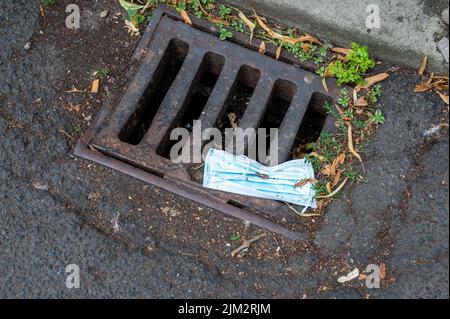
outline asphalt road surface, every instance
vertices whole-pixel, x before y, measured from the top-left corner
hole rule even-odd
[[[0,166],[0,297],[7,298],[79,298],[83,297],[208,298],[234,297],[265,298],[448,298],[448,277],[449,271],[448,126],[428,138],[422,133],[448,117],[448,108],[436,94],[413,94],[413,87],[420,80],[414,71],[398,69],[382,84],[383,96],[379,102],[387,120],[367,148],[365,156],[366,180],[359,185],[348,185],[342,196],[331,205],[323,218],[301,222],[320,223],[319,229],[307,247],[298,247],[295,243],[269,236],[254,245],[243,258],[231,258],[230,252],[240,244],[230,239],[231,234],[239,233],[246,239],[262,232],[255,227],[245,228],[242,223],[116,172],[71,156],[75,141],[88,126],[108,94],[123,87],[133,49],[138,40],[126,33],[122,17],[115,16],[121,9],[112,1],[74,1],[82,10],[81,30],[72,32],[64,26],[66,1],[60,1],[41,17],[37,1],[0,1]],[[364,270],[368,264],[386,263],[386,274],[379,289],[367,289],[361,279],[340,285],[336,278],[356,268]],[[99,94],[66,92],[73,89],[88,90],[96,69],[108,66],[109,74]],[[81,277],[80,289],[67,289],[66,284],[66,267],[69,263],[79,265]],[[100,11],[109,10],[108,18],[100,18]],[[28,41],[31,45],[28,51],[24,47]]]

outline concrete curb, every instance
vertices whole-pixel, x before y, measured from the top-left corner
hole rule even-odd
[[[441,17],[442,10],[448,6],[448,2],[444,0],[429,1],[419,0],[404,1],[400,0],[378,0],[378,7],[380,11],[380,29],[367,30],[366,20],[369,15],[366,10],[369,5],[377,2],[372,0],[342,0],[338,1],[324,0],[229,0],[228,2],[237,7],[249,10],[253,8],[262,15],[270,17],[276,21],[298,27],[302,30],[313,34],[336,45],[348,47],[352,41],[369,46],[370,53],[378,59],[396,65],[401,65],[414,69],[418,68],[424,55],[429,57],[427,71],[448,74],[448,65],[437,48],[437,42],[448,34],[448,29]]]

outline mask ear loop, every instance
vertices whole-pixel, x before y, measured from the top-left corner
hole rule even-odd
[[[304,214],[310,206],[312,201],[314,197],[314,195],[311,195],[306,205],[302,211],[301,210],[301,214]]]

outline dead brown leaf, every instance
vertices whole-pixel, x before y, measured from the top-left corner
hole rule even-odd
[[[231,126],[235,129],[237,129],[238,128],[237,117],[235,113],[231,112],[232,113],[228,113],[227,116],[230,122]]]
[[[351,52],[351,49],[347,48],[333,47],[335,48],[331,48],[332,53],[333,52],[342,54],[346,56]]]
[[[415,86],[414,91],[416,93],[420,93],[429,91],[433,90],[440,91],[447,91],[449,87],[449,81],[448,77],[442,76],[436,76],[433,74],[431,74],[428,80],[424,81],[420,83]]]
[[[323,196],[317,196],[316,199],[324,199],[331,198],[337,194],[338,194],[340,190],[344,187],[348,180],[348,176],[334,191],[327,195]]]
[[[318,217],[322,216],[321,212],[319,210],[319,208],[313,211],[316,211],[316,213],[302,213],[295,209],[293,206],[286,202],[284,202],[288,207],[291,211],[292,211],[297,215],[301,217]],[[318,207],[319,207],[321,203],[324,203],[320,201],[318,203]],[[318,210],[319,212],[317,212]]]
[[[429,84],[426,82],[422,83],[420,83],[416,85],[414,89],[414,93],[421,93],[429,91],[433,89],[433,87]]]
[[[276,60],[280,60],[279,59],[281,55],[282,49],[282,45],[281,45],[277,48],[276,53]]]
[[[251,34],[250,37],[250,41],[251,43],[254,33],[254,29],[256,28],[256,24],[249,19],[247,17],[242,11],[238,11],[238,15],[241,20],[245,23],[250,30]]]
[[[259,26],[267,32],[271,38],[282,40],[283,42],[287,42],[293,44],[297,43],[290,37],[282,35],[274,31],[270,28],[267,25],[255,12],[255,15]]]
[[[389,74],[387,73],[381,73],[364,79],[365,83],[366,84],[356,86],[355,91],[358,92],[362,89],[367,89],[374,85],[375,84],[384,80],[389,77]]]
[[[326,81],[326,77],[323,77],[322,82],[322,86],[323,84],[324,90],[328,93],[329,91],[328,86]]]
[[[330,65],[328,65],[324,72],[324,76],[322,80],[322,84],[326,92],[329,92],[328,86],[326,81],[326,77],[327,78],[333,77],[333,75],[330,70]]]
[[[449,105],[449,95],[443,93],[439,91],[436,91],[436,92],[447,105]]]
[[[40,9],[39,7],[41,17],[44,18],[45,18],[45,11],[42,5],[40,5]]]
[[[332,181],[331,187],[334,188],[339,182],[341,177],[342,171],[343,170],[337,170],[337,171],[333,178],[333,183]]]
[[[284,42],[292,44],[296,44],[301,42],[305,42],[314,43],[320,45],[322,43],[312,36],[306,33],[302,36],[298,38],[283,35],[272,30],[261,17],[258,16],[254,10],[253,10],[259,26],[265,31],[268,33],[271,38],[280,40]]]
[[[97,79],[93,81],[92,84],[91,92],[94,93],[98,93],[99,91],[100,84],[100,80],[98,79]]]
[[[213,23],[215,24],[220,23],[225,26],[230,26],[230,23],[227,21],[217,17],[211,16],[207,18],[209,19],[208,20]]]
[[[301,47],[303,51],[308,52],[310,51],[311,45],[312,44],[307,43],[303,43]]]
[[[437,80],[445,80],[447,82],[449,81],[449,77],[447,76],[443,76],[435,75],[434,72],[431,76],[432,79]]]
[[[348,126],[348,146],[350,151],[360,162],[363,166],[363,162],[361,157],[356,151],[354,148],[353,141],[352,130],[352,126],[350,123]]]
[[[345,56],[339,55],[335,57],[338,58],[336,59],[345,63],[347,62],[347,58]]]
[[[379,268],[379,276],[381,280],[382,278],[382,280],[386,278],[386,267],[385,263],[381,262],[383,263],[380,263]]]
[[[180,10],[180,14],[183,19],[183,21],[187,24],[192,25],[192,21],[189,16],[187,12],[184,10]]]
[[[428,56],[424,56],[424,57],[418,71],[418,75],[421,76],[424,74],[427,64],[428,58]]]
[[[259,47],[259,51],[261,54],[265,54],[266,49],[266,45],[264,41],[262,41]]]
[[[67,105],[63,107],[70,112],[73,112],[78,113],[80,110],[80,105],[70,103],[68,104]]]
[[[364,98],[366,97],[360,97],[359,100],[358,98],[354,104],[354,106],[359,107],[364,107],[368,106],[368,103],[366,99]]]
[[[300,42],[309,42],[311,44],[316,44],[320,45],[322,44],[319,40],[312,36],[307,33],[304,34],[304,35],[296,39],[297,43]]]
[[[332,164],[325,165],[323,171],[322,169],[322,174],[326,175],[327,176],[335,176],[339,165],[343,164],[345,161],[346,156],[345,153],[341,153],[332,163]]]
[[[311,152],[309,155],[310,157],[314,157],[318,158],[321,162],[323,162],[325,158],[324,157],[320,155],[315,152]]]
[[[326,189],[328,194],[331,194],[332,192],[331,184],[332,183],[328,182],[326,184]]]
[[[331,48],[330,50],[335,53],[339,53],[338,54],[334,56],[337,60],[344,62],[344,63],[348,61],[348,55],[351,51],[351,49],[346,48],[342,48],[336,47],[335,48]]]
[[[324,166],[321,172],[323,175],[328,176],[332,176],[332,171],[331,164],[328,164]]]
[[[312,178],[306,178],[308,179],[304,179],[296,183],[294,186],[296,188],[302,187],[310,183],[313,184],[317,183],[318,181],[316,179]]]
[[[325,69],[324,73],[324,77],[328,78],[332,78],[333,76],[333,74],[330,69],[330,65]]]

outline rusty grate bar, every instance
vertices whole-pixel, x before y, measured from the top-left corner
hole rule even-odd
[[[313,125],[319,133],[323,127],[331,127],[333,123],[322,111],[320,105],[325,100],[331,100],[338,94],[335,83],[329,83],[329,92],[324,91],[320,78],[312,72],[293,65],[294,60],[284,57],[282,62],[258,52],[259,43],[249,44],[246,37],[236,34],[232,41],[220,41],[217,37],[217,30],[210,23],[193,17],[194,26],[184,24],[175,10],[162,6],[154,12],[154,18],[144,34],[135,52],[134,59],[139,62],[139,68],[132,75],[133,79],[123,96],[113,96],[106,102],[92,127],[80,140],[74,151],[76,155],[92,160],[232,216],[296,240],[306,240],[307,234],[288,221],[293,219],[292,213],[283,203],[208,190],[201,187],[202,170],[193,170],[191,165],[173,163],[169,158],[169,152],[174,143],[170,138],[170,132],[177,127],[191,128],[194,120],[201,120],[204,127],[226,128],[230,126],[227,117],[228,112],[234,112],[240,128],[280,128],[279,158],[282,162],[289,159],[296,140]]]

